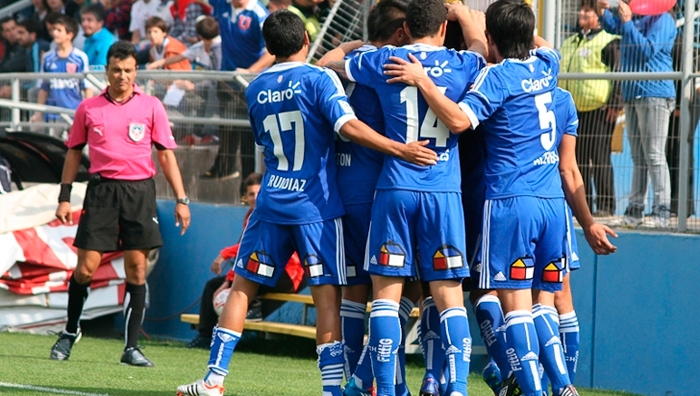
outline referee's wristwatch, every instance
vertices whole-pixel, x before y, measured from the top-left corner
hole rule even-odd
[[[186,196],[182,198],[178,198],[176,201],[177,204],[189,205],[190,201],[190,199]]]

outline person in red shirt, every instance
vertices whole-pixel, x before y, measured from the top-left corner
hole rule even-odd
[[[164,20],[159,17],[155,16],[148,19],[145,26],[147,36],[151,42],[151,46],[149,52],[149,60],[152,62],[183,54],[187,49],[186,45],[173,37],[168,35],[168,27]],[[184,59],[176,63],[173,63],[163,67],[163,69],[170,70],[186,70],[191,71],[192,67],[189,59]]]
[[[71,186],[77,174],[84,145],[89,147],[91,177],[87,189],[74,244],[78,249],[78,262],[69,284],[66,326],[51,350],[51,360],[68,360],[73,346],[81,336],[79,321],[92,279],[102,259],[103,252],[124,251],[124,267],[126,275],[125,314],[125,348],[120,361],[124,364],[149,367],[154,365],[139,350],[137,343],[145,311],[147,256],[150,250],[163,245],[158,222],[154,176],[157,171],[152,156],[152,146],[156,147],[161,168],[177,199],[175,210],[176,227],[181,225],[181,236],[190,225],[189,200],[186,195],[181,175],[173,150],[176,146],[165,109],[157,98],[145,94],[135,85],[137,52],[132,43],[120,41],[111,46],[107,55],[108,63],[106,73],[109,85],[100,95],[85,100],[79,105],[66,143],[69,148],[64,165],[56,217],[63,223],[73,224],[70,196]]]
[[[213,303],[213,296],[220,290],[231,287],[235,273],[231,268],[226,275],[213,278],[207,282],[202,293],[199,314],[198,334],[188,343],[187,348],[195,348],[210,349],[212,332],[218,321],[218,316],[214,310]],[[304,276],[304,271],[297,253],[294,253],[290,258],[285,268],[285,272],[281,277],[276,287],[272,288],[262,286],[258,292],[260,294],[271,292],[294,293],[307,285]],[[243,198],[249,209],[244,217],[243,230],[247,226],[248,220],[254,209],[258,193],[261,187],[262,175],[258,173],[250,173],[243,182],[245,191]],[[222,264],[227,260],[233,260],[237,256],[239,244],[223,248],[211,266],[211,270],[219,276],[222,272]],[[262,304],[258,298],[251,300],[246,320],[262,319]]]

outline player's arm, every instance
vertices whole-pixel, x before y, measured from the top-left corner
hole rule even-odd
[[[37,97],[37,104],[44,105],[45,105],[48,97],[48,91],[46,90],[42,87],[39,91]],[[43,113],[39,111],[36,111],[32,116],[30,119],[30,122],[40,122],[43,118]]]
[[[605,255],[616,252],[617,248],[608,241],[607,235],[617,237],[616,233],[611,229],[605,225],[595,222],[593,217],[587,204],[583,180],[578,167],[575,153],[576,137],[565,133],[559,146],[559,153],[560,159],[559,168],[562,181],[562,185],[566,198],[567,202],[571,208],[574,215],[583,229],[587,241],[596,254]]]
[[[334,62],[339,62],[343,61],[345,57],[351,52],[356,49],[362,46],[364,42],[360,40],[355,40],[350,42],[346,42],[341,44],[335,48],[329,51],[325,54],[316,62],[316,66],[323,67],[328,67],[327,63]],[[343,63],[343,73],[344,71],[344,61]]]
[[[172,189],[174,194],[178,199],[186,197],[184,186],[180,170],[178,166],[176,158],[173,151],[168,149],[163,150],[158,150],[158,158],[165,177]],[[184,235],[190,224],[191,216],[188,205],[178,203],[175,208],[176,226],[182,225],[180,235]]]
[[[72,188],[72,184],[77,176],[82,156],[82,150],[72,148],[67,151],[61,177],[60,191],[58,200],[59,204],[57,209],[55,215],[63,224],[73,224],[72,217],[72,212],[70,200],[70,196]]]
[[[407,144],[403,144],[390,139],[378,133],[368,126],[363,122],[356,119],[352,119],[344,123],[340,128],[340,134],[358,144],[380,152],[400,158],[406,161],[425,166],[437,164],[437,154],[432,150],[424,147],[428,142],[428,140],[414,142]]]
[[[392,77],[386,81],[389,83],[403,83],[418,87],[429,106],[441,121],[454,133],[461,133],[472,127],[472,122],[459,105],[444,95],[438,88],[425,72],[421,63],[416,57],[409,53],[410,62],[398,57],[389,57],[393,64],[389,63],[385,65],[385,74]]]
[[[453,21],[457,21],[462,29],[464,39],[467,46],[468,50],[481,54],[484,58],[488,58],[488,46],[485,34],[486,29],[485,22],[485,14],[477,10],[471,10],[460,2],[447,4],[448,10],[448,14],[447,19]]]

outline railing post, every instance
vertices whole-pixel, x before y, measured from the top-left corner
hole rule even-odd
[[[689,102],[691,90],[695,88],[689,76],[693,71],[694,64],[693,59],[693,50],[695,15],[695,1],[687,1],[685,7],[685,21],[683,43],[682,72],[683,76],[682,80],[682,91],[680,107],[680,149],[680,154],[678,178],[678,232],[685,232],[687,229],[687,223],[688,209],[687,205],[688,197],[688,174],[689,158],[688,151],[689,147],[688,140],[689,133],[695,133],[695,125],[690,125],[690,113]]]
[[[16,103],[20,103],[20,81],[18,77],[14,77],[11,82],[11,98],[12,102]],[[11,130],[15,131],[19,130],[20,126],[21,118],[20,109],[15,107],[11,111]]]

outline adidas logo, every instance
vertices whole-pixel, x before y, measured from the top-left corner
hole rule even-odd
[[[538,360],[538,355],[531,351],[532,352],[529,352],[520,359],[521,361]]]
[[[502,272],[498,272],[494,277],[494,281],[505,281],[507,280],[505,276]]]
[[[560,339],[556,336],[554,336],[544,345],[547,347],[548,347],[555,344],[559,344],[561,343]]]
[[[370,264],[376,265],[377,264],[377,260],[375,255],[373,255],[370,260]]]
[[[579,261],[579,257],[577,253],[576,252],[572,252],[572,258],[571,256],[572,261]]]
[[[453,345],[452,345],[446,350],[444,351],[445,355],[456,354],[461,353],[461,352],[458,348]]]
[[[474,270],[475,272],[480,273],[482,272],[482,263],[479,263],[475,265]]]
[[[440,339],[440,338],[436,333],[431,330],[424,335],[423,334],[423,339],[425,340]]]
[[[158,219],[157,217],[152,217],[152,221],[156,224],[159,224]]]

